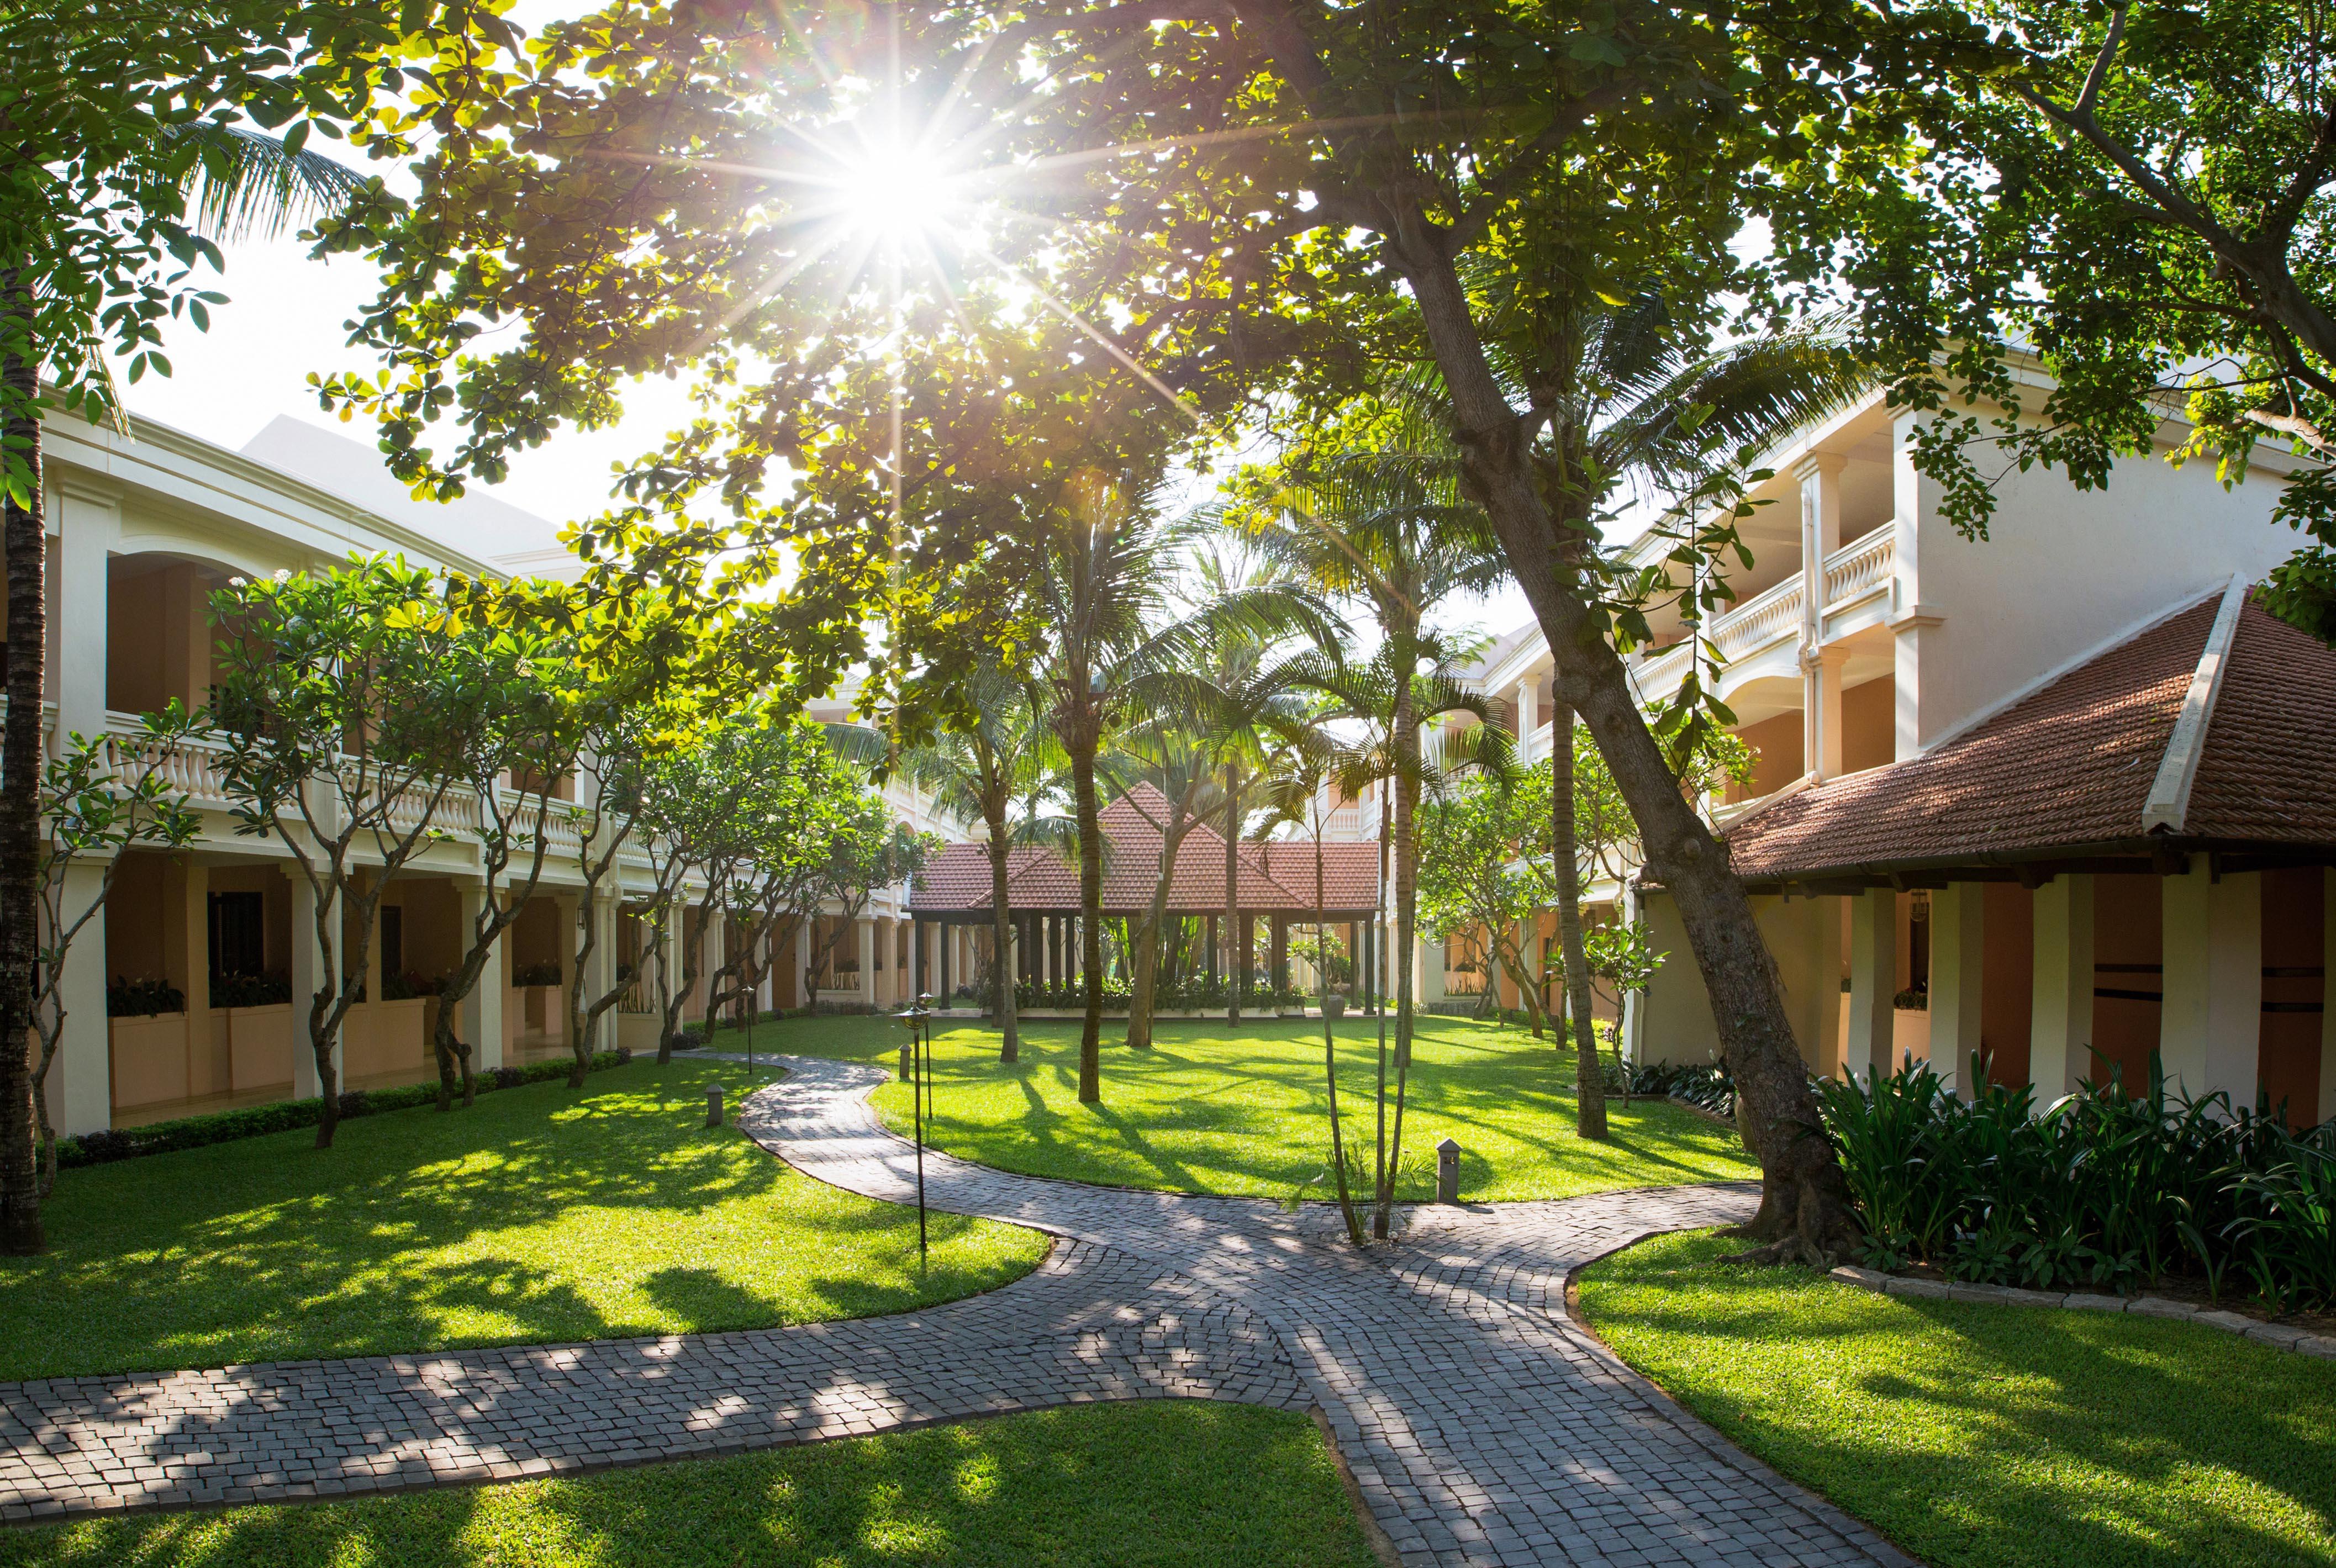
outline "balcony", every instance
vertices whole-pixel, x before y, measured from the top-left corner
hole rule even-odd
[[[1824,620],[1819,641],[1832,641],[1850,628],[1837,624],[1853,610],[1872,604],[1885,611],[1895,576],[1895,530],[1884,524],[1834,553],[1824,561]],[[1706,633],[1725,666],[1738,666],[1782,644],[1797,643],[1804,619],[1804,578],[1795,574],[1711,621]],[[1674,694],[1689,672],[1695,644],[1686,640],[1643,659],[1634,673],[1642,699],[1655,703]]]
[[[146,739],[139,715],[108,712],[106,731],[138,766],[151,759],[159,761],[161,777],[173,789],[184,793],[193,805],[225,812],[232,807],[225,775],[226,742],[207,736],[189,736],[167,746],[158,759],[152,758],[157,744]],[[476,792],[467,784],[451,786],[430,816],[432,826],[438,831],[472,840],[481,827],[481,814]],[[553,800],[544,829],[552,854],[571,858],[582,850],[582,809],[573,803]],[[421,792],[409,791],[391,806],[388,815],[390,830],[403,835],[421,823],[425,802]],[[522,798],[521,792],[506,787],[498,792],[506,813],[516,812]]]

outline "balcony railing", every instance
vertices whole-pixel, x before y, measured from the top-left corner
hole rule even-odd
[[[1709,623],[1708,635],[1725,662],[1736,662],[1798,633],[1804,618],[1803,579],[1796,574],[1776,584]],[[1826,558],[1824,567],[1824,609],[1829,613],[1888,585],[1895,574],[1895,530],[1885,524]],[[1636,671],[1640,690],[1650,698],[1669,692],[1684,679],[1695,653],[1692,642],[1684,642],[1645,659]]]
[[[1825,606],[1829,610],[1892,580],[1895,569],[1895,530],[1886,523],[1827,558],[1825,566]]]
[[[200,805],[223,809],[230,803],[223,764],[228,749],[225,742],[200,735],[189,735],[161,748],[163,755],[154,757],[159,744],[146,738],[139,716],[112,710],[107,716],[107,730],[127,757],[141,765],[158,760],[161,778]],[[475,791],[467,784],[450,786],[432,814],[433,826],[444,833],[469,835],[478,832],[481,813]],[[575,803],[553,800],[546,815],[545,833],[554,854],[577,855],[582,849],[582,809]],[[418,785],[404,792],[387,813],[390,830],[403,835],[421,823],[430,791]],[[522,798],[520,791],[504,787],[499,794],[506,813],[516,814]]]

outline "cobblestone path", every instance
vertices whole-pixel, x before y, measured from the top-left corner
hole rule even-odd
[[[932,1207],[1030,1225],[1061,1239],[1033,1275],[989,1293],[917,1313],[778,1329],[0,1385],[0,1519],[103,1509],[334,1495],[468,1480],[523,1477],[854,1434],[975,1414],[1095,1399],[1208,1397],[1322,1412],[1383,1540],[1405,1564],[1831,1564],[1907,1562],[1864,1526],[1751,1460],[1631,1373],[1564,1314],[1563,1281],[1577,1265],[1650,1233],[1743,1218],[1754,1198],[1742,1185],[1648,1190],[1476,1209],[1416,1208],[1397,1246],[1358,1257],[1320,1204],[1293,1216],[1272,1203],[1099,1188],[1003,1173],[927,1152],[924,1171]],[[864,1064],[784,1057],[789,1076],[750,1097],[737,1117],[747,1134],[813,1177],[881,1200],[915,1201],[913,1151],[881,1128],[864,1096],[886,1075]]]

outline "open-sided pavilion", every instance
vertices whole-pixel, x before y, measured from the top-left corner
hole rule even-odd
[[[1207,971],[1212,979],[1231,971],[1245,989],[1253,986],[1256,921],[1270,922],[1270,973],[1275,988],[1288,987],[1288,931],[1292,925],[1345,925],[1358,978],[1377,973],[1373,946],[1380,903],[1379,845],[1374,841],[1293,839],[1235,844],[1233,852],[1237,910],[1234,931],[1220,930],[1226,907],[1227,847],[1223,833],[1205,823],[1191,828],[1177,850],[1165,914],[1199,917],[1206,921]],[[972,842],[949,845],[926,866],[910,896],[918,990],[949,995],[968,977],[971,942],[953,940],[991,930],[993,881],[988,843]],[[1018,846],[1010,851],[1007,901],[1016,932],[1015,978],[1041,979],[1048,989],[1067,989],[1079,978],[1079,867],[1049,846]],[[1105,849],[1100,909],[1105,919],[1138,918],[1149,911],[1162,862],[1171,803],[1156,787],[1141,784],[1098,813]]]

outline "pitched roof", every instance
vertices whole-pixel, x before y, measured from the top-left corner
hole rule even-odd
[[[1148,910],[1155,887],[1171,803],[1156,787],[1143,783],[1097,813],[1106,847],[1101,907],[1108,914],[1134,914]],[[1316,845],[1309,839],[1237,845],[1239,907],[1258,911],[1310,912],[1315,907]],[[911,912],[928,915],[973,913],[990,909],[992,881],[987,843],[949,844],[929,862],[911,893]],[[1222,833],[1205,823],[1190,828],[1178,848],[1170,889],[1168,909],[1199,914],[1223,910],[1225,844]],[[1080,908],[1077,866],[1048,848],[1025,846],[1009,850],[1008,904],[1017,911],[1066,912]],[[1323,909],[1340,912],[1371,910],[1377,902],[1378,846],[1374,841],[1322,842]]]
[[[1737,872],[1754,882],[2097,854],[2146,853],[2156,844],[2336,848],[2336,743],[2325,717],[2336,706],[2336,652],[2249,601],[2240,609],[2220,690],[2209,713],[2187,810],[2178,835],[2149,836],[2143,813],[2219,609],[2219,595],[2189,607],[2097,657],[1955,739],[1917,757],[1812,787],[1758,810],[1724,833]]]

